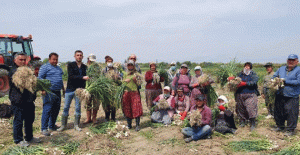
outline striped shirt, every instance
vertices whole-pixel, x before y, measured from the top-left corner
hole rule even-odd
[[[62,89],[63,87],[63,82],[62,77],[63,73],[62,69],[58,66],[54,66],[49,63],[42,65],[39,71],[39,75],[38,76],[39,79],[46,79],[50,81],[51,83],[51,88],[49,88],[53,91],[58,91]]]

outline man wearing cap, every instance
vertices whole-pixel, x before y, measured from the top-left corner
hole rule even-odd
[[[125,73],[123,81],[126,85],[124,89],[124,93],[122,99],[122,109],[125,116],[127,120],[128,125],[127,126],[130,130],[132,127],[132,119],[136,119],[136,126],[135,130],[138,131],[140,130],[140,118],[143,114],[141,99],[140,94],[138,90],[138,88],[141,84],[142,83],[141,76],[135,69],[135,65],[134,61],[130,60],[129,60],[127,64],[128,71]]]
[[[101,73],[101,68],[99,64],[98,65],[96,61],[96,57],[94,54],[90,54],[87,59],[87,67],[88,65],[87,72],[87,76],[89,76],[89,80],[86,83],[86,85],[90,85],[93,82],[98,79]],[[100,103],[100,101],[98,100],[92,95],[89,101],[85,103],[87,104],[85,105],[86,111],[87,120],[83,123],[86,124],[93,122],[93,124],[96,124],[97,122],[97,113],[99,109]]]
[[[48,136],[51,134],[47,131],[55,131],[59,128],[55,125],[57,117],[58,116],[61,104],[61,90],[63,90],[63,94],[65,94],[65,92],[62,77],[63,73],[62,69],[58,66],[57,67],[58,59],[58,54],[56,53],[50,53],[49,56],[49,63],[46,64],[41,67],[39,71],[39,74],[38,78],[41,79],[46,79],[50,81],[51,83],[51,87],[50,89],[52,93],[46,93],[46,91],[42,91],[43,99],[43,110],[41,122],[41,126],[42,134]]]
[[[109,55],[108,58],[105,59],[106,63],[106,67],[102,70],[102,75],[106,76],[108,78],[113,80],[117,85],[121,85],[121,77],[120,73],[117,68],[113,67],[113,57],[112,59]],[[105,112],[105,121],[109,121],[110,120],[110,116],[113,121],[115,121],[116,111],[116,106],[115,108],[113,102],[106,102],[101,104]]]
[[[212,118],[211,110],[210,108],[206,106],[206,97],[202,94],[201,94],[196,97],[196,103],[192,108],[192,112],[197,110],[200,111],[202,117],[201,120],[201,124],[200,126],[196,126],[184,128],[182,130],[182,134],[189,138],[185,138],[185,142],[188,143],[194,140],[195,141],[202,139],[209,138],[212,132],[211,126],[210,126]]]
[[[165,80],[165,81],[164,85],[167,86],[171,86],[171,84],[176,74],[176,66],[175,62],[171,62],[170,67],[167,71],[168,75],[168,80]]]
[[[58,130],[58,131],[62,131],[66,129],[67,122],[69,114],[69,110],[73,97],[75,100],[75,111],[74,128],[77,132],[83,130],[79,127],[81,115],[81,105],[79,100],[75,95],[75,90],[78,88],[85,88],[86,81],[89,80],[89,76],[86,75],[87,66],[82,63],[83,56],[83,52],[80,50],[76,50],[74,53],[75,61],[68,64],[67,68],[68,72],[68,76],[67,87],[65,97],[65,103],[63,112],[62,117],[62,121],[61,126]]]
[[[171,123],[171,118],[173,117],[175,105],[175,101],[174,97],[170,94],[170,88],[169,86],[165,86],[163,92],[163,94],[160,94],[155,100],[154,98],[153,102],[156,106],[157,104],[158,106],[159,102],[166,102],[168,103],[168,107],[164,109],[155,109],[155,113],[154,111],[151,116],[151,120],[156,123],[162,123],[166,125],[172,124]]]
[[[200,66],[196,66],[194,69],[195,73],[195,76],[193,76],[191,81],[189,85],[192,90],[190,98],[191,102],[191,106],[193,106],[195,103],[195,97],[200,94],[204,94],[207,98],[207,93],[208,91],[206,86],[207,86],[214,82],[210,77],[207,81],[208,82],[202,83],[204,84],[199,85],[199,78],[204,75],[202,71],[202,68]]]
[[[268,84],[273,76],[274,75],[273,68],[273,64],[270,62],[269,62],[264,65],[265,69],[266,67],[267,74],[264,78],[263,91],[263,95],[262,95],[265,100],[265,103],[268,110],[268,116],[266,118],[268,119],[273,117],[274,115],[274,103],[272,103],[273,99],[270,99],[270,94],[269,96],[270,91],[268,85]]]
[[[279,89],[276,93],[275,101],[274,116],[277,127],[274,131],[282,131],[286,128],[286,132],[285,135],[287,136],[291,136],[295,134],[295,129],[297,126],[299,111],[299,105],[300,83],[300,67],[297,66],[298,62],[298,56],[294,54],[290,54],[292,55],[289,55],[287,61],[287,65],[281,67],[274,73],[273,78],[278,77],[278,78],[282,78],[284,81],[284,86],[279,88]],[[287,126],[285,127],[285,120],[287,120]]]

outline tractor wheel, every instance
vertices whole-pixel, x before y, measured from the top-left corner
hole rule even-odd
[[[0,97],[2,97],[8,94],[9,92],[10,87],[9,86],[9,82],[8,71],[5,69],[0,69]]]

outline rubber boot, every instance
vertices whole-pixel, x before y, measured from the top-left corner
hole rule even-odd
[[[97,115],[98,109],[95,110],[94,108],[92,115],[92,118],[93,124],[97,124]]]
[[[250,118],[250,130],[253,131],[256,127],[255,118]]]
[[[115,117],[116,115],[116,109],[114,108],[112,108],[111,113],[111,119],[114,121],[116,121]]]
[[[87,118],[85,122],[82,124],[87,124],[92,122],[91,119],[91,110],[87,110],[86,112],[87,116]]]
[[[61,126],[58,130],[57,128],[57,131],[60,132],[66,129],[67,124],[68,116],[64,116],[63,114],[61,122]]]
[[[128,123],[127,128],[130,129],[132,128],[132,119],[131,118],[127,118],[127,125]]]
[[[74,129],[77,131],[81,131],[83,130],[79,127],[80,121],[81,116],[79,115],[75,115],[74,125]]]
[[[107,122],[111,119],[109,119],[110,115],[110,111],[105,111],[105,122]]]
[[[136,120],[136,126],[135,131],[139,131],[140,129],[139,125],[140,127],[140,117],[137,117]]]

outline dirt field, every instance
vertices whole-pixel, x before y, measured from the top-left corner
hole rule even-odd
[[[183,139],[183,136],[180,132],[181,128],[178,126],[165,126],[151,123],[149,116],[149,111],[146,107],[144,96],[144,92],[142,90],[142,98],[144,111],[144,115],[141,119],[141,129],[138,133],[130,129],[130,136],[122,139],[117,139],[104,134],[96,134],[90,131],[90,124],[88,125],[82,126],[82,131],[78,132],[73,129],[74,111],[74,100],[71,105],[70,112],[70,116],[68,122],[68,129],[63,132],[53,132],[50,137],[43,136],[40,132],[42,108],[42,101],[40,95],[36,101],[36,118],[34,124],[34,136],[42,138],[42,143],[38,144],[33,144],[28,148],[39,149],[41,154],[62,154],[64,149],[61,146],[70,146],[69,149],[73,147],[75,151],[69,154],[203,154],[221,154],[271,154],[280,151],[281,149],[289,147],[298,142],[299,134],[292,137],[286,137],[280,132],[275,132],[270,130],[275,124],[272,119],[264,119],[267,114],[267,109],[265,108],[264,101],[260,96],[259,101],[259,117],[257,118],[258,126],[256,130],[250,133],[250,127],[238,128],[237,133],[234,135],[230,134],[224,135],[214,132],[211,139],[202,140],[196,141],[186,144]],[[232,149],[229,144],[233,141],[252,140],[262,140],[267,139],[272,145],[269,149],[257,152],[240,152]],[[2,119],[0,123],[0,153],[7,153],[17,146],[13,143],[12,130],[12,120]],[[234,108],[233,94],[219,88],[215,85],[218,94],[223,94],[229,97],[230,101],[230,108]],[[98,120],[99,124],[104,122],[104,112],[101,107],[98,116]],[[117,113],[117,120],[126,123],[121,110],[119,109]],[[64,99],[62,99],[62,105],[58,119],[57,125],[60,125],[62,111],[64,103]],[[82,116],[81,123],[86,119],[86,114],[82,104]],[[31,150],[27,149],[28,154],[38,153]],[[135,127],[135,123],[133,123],[133,127]],[[299,131],[299,124],[297,129]]]

